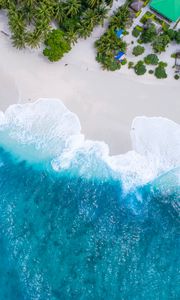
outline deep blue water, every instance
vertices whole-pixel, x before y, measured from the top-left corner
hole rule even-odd
[[[131,190],[128,195],[123,196],[121,181],[110,177],[103,180],[96,178],[88,179],[65,171],[59,174],[52,171],[44,163],[44,167],[17,160],[1,148],[0,153],[0,293],[0,300],[69,300],[73,299],[82,300],[145,300],[171,300],[180,299],[180,283],[179,270],[180,264],[179,253],[179,209],[178,202],[180,197],[179,176],[179,169],[173,170],[148,184]]]

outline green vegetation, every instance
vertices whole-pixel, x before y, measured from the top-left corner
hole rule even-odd
[[[51,62],[56,61],[57,61],[63,57],[63,55],[71,49],[70,42],[65,36],[64,32],[58,29],[54,30],[52,30],[48,35],[46,40],[45,41],[45,45],[48,46],[44,49],[43,54],[48,57],[48,58]]]
[[[177,81],[180,77],[177,73],[174,77]]]
[[[138,45],[133,48],[133,52],[132,52],[134,56],[138,56],[144,53],[145,49],[145,48],[139,45]]]
[[[34,48],[44,44],[43,54],[52,62],[57,61],[65,55],[80,38],[88,38],[91,34],[95,26],[99,25],[103,26],[104,21],[108,14],[109,8],[113,5],[113,0],[0,0],[0,9],[5,9],[8,17],[9,27],[12,33],[11,37],[13,46],[19,49],[29,47]],[[120,62],[114,58],[120,51],[126,53],[127,48],[127,44],[122,37],[118,38],[116,34],[116,30],[123,29],[123,36],[131,33],[131,27],[133,23],[132,17],[128,7],[132,0],[126,0],[124,5],[118,8],[116,12],[109,18],[109,25],[105,33],[94,43],[97,51],[96,59],[101,65],[103,69],[114,71],[120,69],[123,65],[127,64],[127,58]],[[136,25],[131,34],[138,39],[130,42],[135,45],[132,52],[134,56],[138,56],[144,53],[145,49],[142,45],[148,43],[152,46],[154,52],[158,54],[166,50],[169,43],[175,43],[180,44],[180,30],[171,29],[167,23],[159,18],[154,13],[147,11],[141,19],[142,26]],[[146,71],[146,65],[156,65],[155,74],[156,78],[166,78],[166,63],[160,62],[156,54],[149,54],[144,58],[144,62],[140,61],[135,64],[132,62],[128,62],[128,69],[133,68],[137,75],[143,75]],[[157,21],[161,26],[161,31],[157,30]],[[143,0],[146,7],[149,0]],[[149,74],[153,74],[153,70],[148,70]],[[142,12],[140,11],[136,15],[136,17]]]
[[[159,66],[163,67],[167,67],[167,63],[162,61],[160,61],[159,64]]]
[[[128,61],[128,69],[132,69],[134,67],[134,63],[130,61],[129,63]]]
[[[127,45],[125,41],[124,41],[120,38],[118,38],[115,31],[120,28],[124,29],[125,30],[128,23],[129,17],[129,11],[127,7],[127,5],[123,5],[118,9],[110,19],[109,27],[108,28],[106,32],[95,42],[95,46],[97,50],[97,53],[96,60],[102,65],[103,69],[114,71],[120,69],[122,64],[126,64],[115,60],[115,56],[119,51],[126,52]]]
[[[180,29],[177,31],[176,32],[175,39],[178,45],[179,43],[180,45]]]
[[[147,11],[142,17],[140,20],[140,22],[144,24],[150,20],[151,22],[151,20],[159,24],[164,27],[168,28],[169,26],[169,24],[168,24],[161,19],[155,14],[149,11]]]
[[[149,70],[148,72],[149,74],[153,74],[155,72],[153,70]]]
[[[168,29],[166,30],[165,31],[166,35],[167,34],[171,41],[173,41],[176,37],[176,31],[172,29]]]
[[[157,66],[155,70],[155,74],[156,78],[160,79],[164,79],[167,78],[167,74],[165,68],[167,65],[166,63],[162,62],[160,62],[158,66]]]
[[[118,52],[120,50],[124,52],[126,51],[126,43],[122,40],[117,37],[115,32],[113,30],[109,29],[104,35],[102,35],[100,39],[96,41],[95,46],[97,50],[97,54],[96,58],[98,62],[102,64],[103,69],[111,70],[113,71],[119,69],[120,69],[121,65],[118,61],[115,61],[115,56]]]
[[[122,59],[121,65],[126,65],[127,64],[127,60],[125,58],[123,61]]]
[[[137,25],[136,28],[135,26],[132,32],[132,35],[137,38],[141,33],[143,30],[143,28]]]
[[[140,31],[135,27],[132,32],[132,35],[137,38],[140,34]]]
[[[154,24],[152,24],[146,28],[145,27],[142,33],[140,38],[143,44],[144,43],[149,43],[153,42],[155,38],[157,35],[156,29]]]
[[[144,24],[150,19],[154,19],[155,15],[149,11],[147,11],[142,17],[140,20],[140,22]]]
[[[79,37],[86,38],[90,35],[94,27],[98,25],[102,25],[104,20],[107,16],[108,6],[112,5],[112,0],[69,0],[65,1],[53,0],[23,0],[19,1],[11,0],[0,0],[0,8],[6,9],[9,21],[9,26],[12,33],[11,39],[14,46],[20,49],[27,47],[27,46],[32,48],[37,47],[43,42],[45,41],[45,46],[47,46],[43,52],[51,61],[55,61],[61,58],[63,54],[70,50],[72,45],[76,43]],[[54,32],[52,26],[52,22],[55,24],[58,31]]]
[[[136,74],[139,75],[144,75],[145,74],[147,70],[145,65],[144,65],[143,61],[139,61],[135,66],[134,69]]]
[[[150,54],[148,55],[144,58],[144,62],[148,65],[157,65],[159,61],[159,59],[157,55],[155,54]]]
[[[109,28],[115,30],[120,28],[122,29],[126,29],[126,26],[129,25],[130,18],[129,17],[129,13],[128,6],[126,5],[124,5],[118,8],[118,9],[113,15],[110,19],[109,24]]]
[[[171,41],[175,41],[178,45],[180,42],[180,29],[177,31],[173,29],[165,28],[163,28],[164,34],[168,35],[168,36]]]
[[[170,39],[168,35],[166,34],[162,34],[158,36],[154,39],[154,40],[152,44],[152,46],[155,52],[160,53],[165,51],[167,46],[170,42]]]

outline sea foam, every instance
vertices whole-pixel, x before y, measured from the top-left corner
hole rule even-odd
[[[131,299],[136,300],[179,299],[179,242],[178,238],[180,209],[179,203],[180,197],[180,149],[179,145],[180,127],[172,121],[161,118],[138,117],[133,122],[131,132],[133,150],[123,155],[110,156],[108,146],[103,142],[87,140],[81,132],[81,127],[78,117],[72,113],[59,100],[47,99],[31,104],[10,106],[5,113],[0,112],[0,235],[1,239],[0,256],[0,278],[1,284],[0,299],[13,300],[49,300],[76,299],[80,300],[103,299],[110,300]]]
[[[112,176],[116,178],[121,178],[125,191],[130,189],[135,186],[145,184],[151,181],[155,178],[163,173],[180,166],[180,126],[173,121],[160,117],[146,118],[148,117],[138,117],[133,120],[131,130],[132,150],[125,154],[110,156],[108,145],[104,142],[88,140],[82,135],[80,122],[77,116],[66,108],[64,104],[58,99],[40,99],[32,104],[18,104],[10,106],[4,113],[0,111],[0,140],[1,146],[13,153],[18,159],[25,160],[31,163],[38,163],[49,162],[54,170],[58,172],[70,169],[82,176],[89,178],[95,176],[101,178]]]

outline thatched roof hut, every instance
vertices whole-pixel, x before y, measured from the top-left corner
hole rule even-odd
[[[134,0],[130,6],[134,11],[139,12],[143,6],[144,3],[142,1],[138,0]]]

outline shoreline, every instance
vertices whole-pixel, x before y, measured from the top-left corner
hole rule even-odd
[[[76,113],[80,120],[83,132],[86,138],[103,141],[109,145],[111,154],[123,153],[131,149],[130,136],[130,129],[133,119],[138,116],[159,116],[167,118],[180,124],[180,84],[173,79],[157,80],[149,75],[141,77],[125,72],[112,72],[102,71],[95,60],[95,50],[93,46],[94,37],[99,33],[99,28],[96,28],[91,38],[84,40],[80,40],[77,44],[60,62],[54,63],[50,63],[41,55],[39,50],[16,50],[12,46],[9,38],[1,35],[0,56],[1,83],[0,96],[0,109],[4,109],[11,104],[18,103],[32,102],[40,98],[59,98],[72,112]],[[0,16],[0,28],[4,29],[4,16]]]

